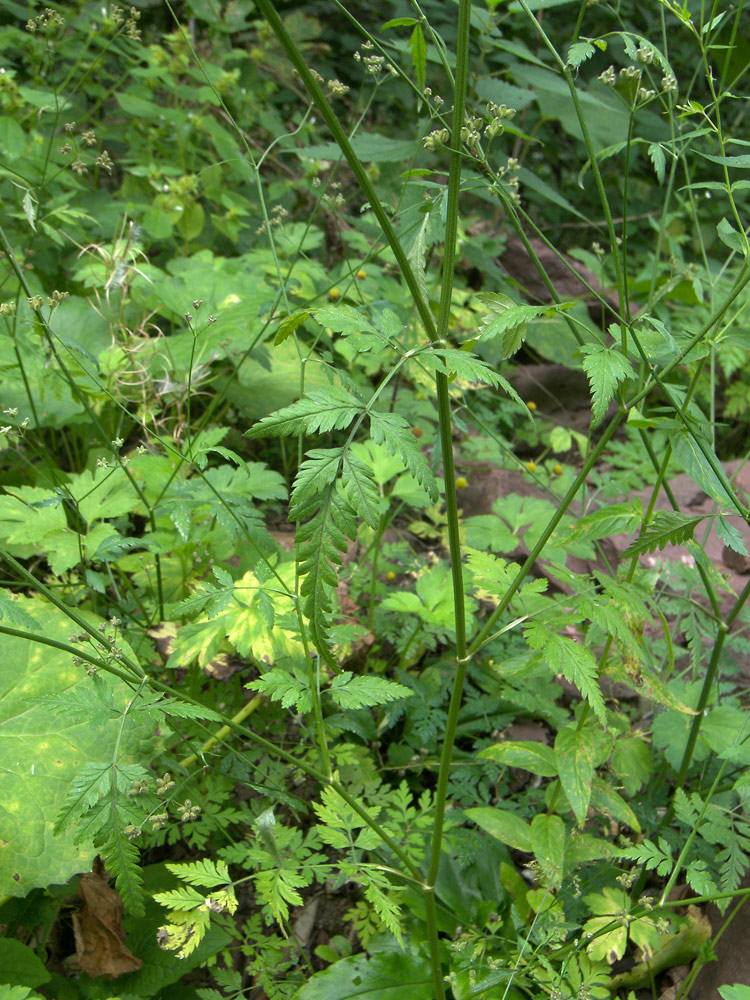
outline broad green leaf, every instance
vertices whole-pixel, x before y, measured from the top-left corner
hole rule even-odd
[[[582,364],[590,383],[592,393],[593,425],[598,424],[606,414],[610,402],[619,383],[630,377],[633,373],[630,363],[615,347],[607,347],[601,344],[583,344],[580,349],[583,355]]]
[[[24,155],[26,143],[26,134],[15,118],[3,115],[0,119],[0,147],[5,161],[12,161]],[[32,228],[35,229],[32,219],[28,220]],[[31,193],[27,190],[23,200],[25,204],[26,196]],[[24,203],[23,208],[28,218],[28,213]]]
[[[585,897],[585,901],[596,916],[585,922],[584,929],[591,939],[586,949],[590,956],[596,960],[605,959],[610,965],[623,957],[627,943],[628,934],[627,921],[624,915],[629,911],[629,900],[623,891],[615,887],[604,887],[602,894],[591,894]]]
[[[717,225],[717,233],[722,242],[731,249],[745,255],[748,253],[747,239],[735,229],[727,219],[723,218]]]
[[[77,841],[74,825],[53,836],[53,827],[83,762],[102,762],[99,767],[111,767],[120,728],[120,711],[133,696],[132,689],[116,679],[101,678],[101,683],[111,694],[116,712],[101,711],[93,722],[96,699],[90,692],[92,682],[81,667],[72,665],[72,654],[33,641],[33,632],[28,640],[4,635],[2,644],[4,669],[0,675],[0,767],[4,775],[0,814],[0,895],[24,896],[33,889],[66,882],[75,874],[88,870],[99,849],[87,838]],[[67,643],[72,628],[69,618],[41,599],[18,597],[19,608],[37,622],[47,638]],[[76,714],[52,713],[43,698],[55,698],[78,690],[93,702],[88,718]],[[131,734],[120,743],[120,761],[127,762],[147,733],[147,723],[135,723]],[[133,654],[122,640],[118,639],[128,656]],[[100,619],[86,615],[93,625],[99,625]]]
[[[325,327],[330,328],[334,333],[351,334],[360,332],[373,333],[378,332],[367,316],[360,311],[350,306],[343,304],[336,306],[327,306],[314,310],[313,314],[318,323]]]
[[[709,444],[704,439],[699,443],[691,433],[684,431],[672,436],[671,440],[675,457],[693,481],[708,495],[723,505],[736,509],[732,494],[732,489],[723,471],[721,462]]]
[[[558,771],[554,752],[552,748],[540,742],[532,741],[517,741],[515,742],[502,742],[486,748],[479,753],[478,757],[491,759],[503,766],[521,768],[535,774],[545,777],[553,777],[557,775]]]
[[[718,988],[718,992],[723,1000],[750,1000],[750,985],[744,984],[736,984],[732,985],[726,985]]]
[[[641,736],[635,734],[618,737],[613,750],[611,761],[612,769],[629,797],[634,796],[643,785],[648,781],[653,769],[652,757],[647,741]]]
[[[601,762],[600,746],[604,741],[601,732],[587,726],[580,729],[575,725],[569,725],[559,730],[555,740],[554,759],[562,787],[579,825],[582,827],[585,821],[591,794],[591,787],[596,765]]]
[[[639,820],[631,807],[608,783],[594,775],[591,791],[591,805],[599,812],[617,822],[629,826],[635,833],[640,833],[641,829]]]
[[[426,958],[398,950],[379,952],[368,958],[365,954],[350,956],[339,961],[312,976],[296,995],[295,1000],[398,1000],[410,1000],[431,995],[433,979],[430,964]]]
[[[44,964],[32,948],[13,938],[5,936],[0,947],[2,954],[2,963],[0,967],[0,976],[8,986],[24,986],[31,989],[49,981],[51,977]]]
[[[414,144],[411,139],[399,140],[374,132],[357,134],[350,142],[358,159],[364,163],[394,163],[412,160],[414,152]],[[290,147],[290,152],[301,158],[317,160],[324,159],[337,161],[342,158],[340,147],[334,141],[305,147]]]
[[[562,881],[564,856],[566,840],[565,824],[561,818],[554,814],[540,814],[535,816],[531,824],[531,839],[533,853],[551,887],[558,887]]]
[[[466,817],[493,837],[509,847],[526,852],[532,852],[532,840],[530,826],[514,810],[491,807],[476,807],[465,810]]]
[[[574,830],[567,843],[565,853],[565,874],[573,873],[582,865],[596,860],[613,858],[618,856],[618,848],[610,841]]]

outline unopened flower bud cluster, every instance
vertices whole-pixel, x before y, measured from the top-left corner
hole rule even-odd
[[[272,210],[268,222],[271,227],[276,226],[281,226],[289,214],[287,209],[282,204],[277,204]],[[255,231],[257,235],[262,235],[267,232],[267,225],[265,219]],[[211,317],[208,321],[211,322]]]
[[[642,74],[642,67],[633,65],[624,67],[617,73],[614,66],[610,66],[598,76],[599,81],[609,87],[615,87],[619,77],[624,82],[634,81],[640,82]],[[671,72],[665,74],[661,80],[661,93],[670,94],[677,92],[677,82],[675,77]],[[654,50],[642,44],[637,53],[638,61],[643,65],[651,65],[655,56]],[[656,90],[639,85],[636,95],[636,103],[641,104],[652,99],[656,96]]]
[[[362,62],[364,66],[366,74],[373,76],[377,80],[385,69],[393,76],[398,74],[397,68],[391,63],[386,64],[385,56],[373,53],[373,43],[368,39],[362,45],[360,50],[354,52],[353,58],[357,62]]]

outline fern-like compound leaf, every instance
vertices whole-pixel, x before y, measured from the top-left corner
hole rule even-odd
[[[261,419],[245,434],[250,437],[279,436],[320,433],[347,428],[364,409],[363,403],[340,386],[333,385],[311,389],[298,401]]]
[[[583,355],[582,365],[589,380],[592,394],[593,425],[598,424],[604,417],[618,384],[633,374],[631,365],[621,353],[613,347],[607,347],[599,343],[582,345],[580,350]]]
[[[418,446],[406,420],[398,414],[369,410],[372,439],[378,444],[382,444],[390,454],[401,458],[410,474],[425,490],[433,502],[437,502],[439,495],[436,478]]]
[[[649,524],[640,536],[623,552],[623,556],[634,556],[664,548],[667,544],[680,545],[693,538],[696,527],[704,518],[700,516],[687,516],[675,511],[657,511]]]

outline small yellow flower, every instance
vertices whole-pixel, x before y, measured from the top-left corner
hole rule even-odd
[[[392,571],[388,571],[386,575],[386,579],[390,582],[394,581],[395,579],[396,574]]]
[[[553,467],[553,473],[558,476],[562,475],[563,471],[563,467],[559,464],[555,464]]]
[[[536,465],[534,461],[530,461],[525,463],[525,467],[530,473],[534,473],[536,470]]]
[[[329,300],[333,301],[337,301],[341,296],[339,289],[334,287],[329,290],[328,295]]]
[[[458,476],[455,481],[455,485],[457,489],[465,489],[468,485],[467,479],[463,476]]]
[[[356,275],[357,279],[362,280],[364,280],[367,276],[366,271],[363,269],[359,269]]]
[[[536,403],[533,401],[528,401],[526,405],[527,405],[528,410],[532,413],[536,411],[537,407]]]
[[[413,426],[410,431],[415,438],[419,439],[423,437],[424,432],[421,427],[417,426]]]

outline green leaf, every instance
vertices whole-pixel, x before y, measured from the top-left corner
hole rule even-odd
[[[563,820],[557,815],[540,814],[535,816],[531,824],[531,837],[533,853],[543,872],[552,887],[558,886],[562,883],[564,853],[566,840],[565,826]]]
[[[717,536],[723,541],[726,546],[744,556],[748,555],[747,549],[741,534],[733,524],[724,517],[720,516],[716,516],[715,525]]]
[[[300,593],[304,600],[303,610],[310,622],[316,641],[322,642],[327,628],[327,617],[331,610],[330,592],[338,585],[339,579],[334,567],[342,564],[342,553],[346,552],[349,540],[356,539],[358,524],[350,504],[332,482],[321,496],[295,501],[290,509],[290,517],[300,522],[296,537],[301,580]]]
[[[344,709],[356,709],[378,705],[411,697],[414,693],[411,689],[383,678],[371,676],[356,676],[348,671],[344,671],[333,678],[329,690],[330,695],[334,702]]]
[[[344,456],[342,468],[341,485],[346,496],[355,512],[373,529],[377,529],[380,518],[380,497],[377,486],[368,467],[348,451]]]
[[[732,168],[743,169],[750,169],[750,155],[746,154],[741,155],[725,156],[715,155],[703,153],[698,154],[712,162],[727,166]]]
[[[484,342],[501,337],[500,355],[503,360],[509,358],[519,350],[526,338],[526,324],[551,310],[562,307],[519,305],[503,293],[482,293],[478,297],[481,302],[489,308],[489,316],[484,322],[477,339]]]
[[[732,985],[727,985],[717,988],[722,1000],[750,1000],[750,986],[745,984],[736,984]]]
[[[325,327],[330,328],[333,332],[348,335],[362,332],[378,334],[378,330],[362,312],[350,306],[344,304],[336,306],[327,306],[314,310],[313,314],[318,323]]]
[[[36,233],[36,220],[38,207],[38,203],[32,193],[31,189],[27,189],[24,194],[22,201],[22,209],[32,230]]]
[[[637,833],[641,832],[640,822],[630,805],[606,782],[594,775],[591,791],[591,804],[596,810],[609,818],[627,826]]]
[[[601,741],[601,733],[589,727],[584,727],[579,730],[576,725],[569,725],[559,730],[555,740],[554,757],[561,784],[580,828],[584,825],[591,796],[591,787],[596,765],[600,762],[597,743]]]
[[[693,537],[696,528],[705,518],[701,516],[687,516],[674,511],[657,511],[639,538],[632,542],[622,554],[625,557],[638,555],[664,548],[667,544],[680,545]]]
[[[421,452],[406,420],[400,414],[370,410],[369,414],[372,439],[378,444],[382,444],[391,455],[398,455],[404,463],[408,472],[425,490],[433,502],[437,502],[439,494],[436,478],[427,461]]]
[[[744,256],[748,253],[747,241],[729,222],[725,217],[717,224],[717,234],[723,243],[731,249],[740,253]]]
[[[655,870],[659,876],[665,877],[671,873],[673,865],[672,852],[666,838],[660,837],[658,846],[648,838],[636,846],[628,848],[624,848],[621,852],[621,857],[631,860],[643,865],[649,870]]]
[[[363,404],[343,387],[333,385],[309,390],[304,397],[293,404],[263,418],[244,434],[249,437],[280,436],[290,436],[301,434],[323,433],[336,429],[345,429],[364,409]]]
[[[665,177],[666,159],[663,147],[660,143],[656,142],[649,144],[647,151],[660,185],[664,183]]]
[[[515,811],[490,807],[476,807],[464,810],[467,818],[493,837],[509,847],[518,850],[530,853],[532,849],[531,827]]]
[[[414,27],[410,38],[409,45],[412,56],[412,60],[415,71],[417,85],[420,91],[423,91],[425,87],[426,67],[426,43],[421,24],[417,23]]]
[[[190,885],[195,885],[205,888],[213,888],[220,885],[228,884],[231,880],[227,866],[223,861],[216,862],[209,858],[203,858],[190,863],[167,863],[166,868],[182,880]]]
[[[416,19],[411,17],[398,17],[393,19],[392,19],[383,24],[380,30],[382,32],[393,27],[406,26],[412,26],[417,23]]]
[[[125,800],[132,775],[145,776],[143,768],[127,763],[148,751],[148,741],[154,729],[154,716],[133,710],[123,720],[122,713],[133,696],[132,688],[113,678],[89,679],[81,668],[71,664],[71,653],[33,642],[33,632],[28,639],[6,636],[2,639],[3,670],[0,688],[0,768],[3,774],[3,794],[0,806],[3,863],[0,867],[0,895],[24,896],[34,889],[67,882],[74,874],[89,870],[96,853],[108,853],[93,838],[106,834],[114,819],[108,811],[102,813],[100,825],[84,823],[71,815],[69,821],[55,822],[72,790],[80,789],[81,815],[90,807],[98,807],[99,789],[109,788],[116,748],[118,753],[117,776],[127,783]],[[40,598],[19,597],[15,605],[36,621],[45,636],[66,644],[71,631],[70,619]],[[51,713],[44,700],[74,693],[90,703],[90,713]],[[86,783],[81,777],[81,761],[87,761],[90,773]],[[136,659],[124,640],[117,638],[127,655]],[[102,620],[86,613],[87,619],[95,628]],[[97,695],[97,689],[105,692],[103,702]],[[105,706],[111,697],[112,713]]]
[[[525,636],[531,648],[541,650],[546,661],[553,672],[562,674],[570,682],[576,685],[591,706],[602,725],[606,725],[606,712],[602,695],[598,684],[597,663],[591,651],[571,638],[557,634],[541,622],[532,620],[525,627]]]
[[[115,886],[127,910],[136,916],[144,913],[143,892],[143,877],[139,866],[140,852],[134,843],[124,834],[116,817],[113,814],[110,818],[110,837],[102,848],[101,853],[109,873],[115,876]]]
[[[431,995],[433,979],[430,964],[425,957],[400,951],[381,951],[368,958],[363,954],[346,957],[312,976],[296,995],[295,1000],[373,1000],[410,1000]]]
[[[631,533],[639,528],[643,520],[643,505],[638,498],[631,502],[608,504],[582,517],[569,527],[562,538],[566,545],[606,538],[618,533]]]
[[[592,395],[594,426],[600,422],[606,414],[610,402],[619,383],[633,375],[631,366],[625,357],[614,347],[608,347],[598,344],[585,344],[580,347],[580,352],[584,355],[582,365],[590,383]]]
[[[51,977],[44,964],[34,951],[30,947],[11,937],[3,937],[0,947],[2,951],[2,967],[0,971],[0,976],[8,986],[24,986],[31,989],[49,981]]]
[[[19,602],[18,596],[4,590],[0,590],[0,620],[4,619],[5,621],[22,629],[35,630],[39,630],[41,627],[37,621],[23,609]]]
[[[425,259],[427,248],[427,241],[430,225],[430,214],[426,212],[417,230],[413,241],[407,253],[407,258],[414,274],[422,298],[426,303],[430,300],[426,282]]]
[[[254,681],[249,682],[246,686],[263,694],[273,700],[281,703],[282,707],[287,708],[296,707],[298,714],[304,714],[312,710],[312,698],[309,687],[309,681],[281,668],[273,668]]]
[[[302,325],[306,322],[310,315],[309,310],[304,310],[288,316],[282,321],[278,328],[274,338],[274,345],[277,346],[283,342]]]
[[[618,737],[612,754],[611,765],[614,772],[629,797],[633,797],[648,780],[653,770],[653,766],[650,749],[645,739],[638,734]]]
[[[721,504],[736,509],[731,485],[724,474],[721,462],[708,442],[702,439],[696,439],[695,435],[684,430],[670,437],[675,457],[693,481],[707,494]]]
[[[515,742],[502,742],[486,748],[477,755],[481,758],[490,759],[503,766],[521,768],[535,774],[545,777],[554,777],[558,774],[555,758],[555,754],[552,748],[540,742],[532,741],[517,741]]]
[[[575,42],[569,47],[566,65],[573,68],[577,68],[594,55],[596,50],[593,44],[589,40]]]

